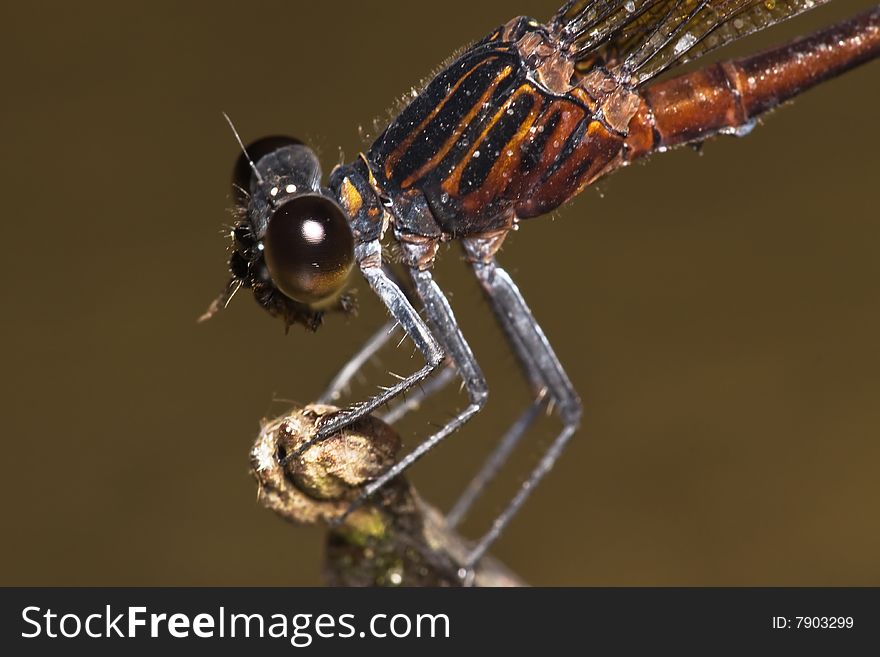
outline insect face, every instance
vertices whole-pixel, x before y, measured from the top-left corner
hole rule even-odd
[[[233,250],[229,263],[233,286],[251,288],[258,302],[272,314],[284,318],[287,324],[300,323],[313,330],[317,328],[325,311],[331,309],[351,310],[353,303],[343,292],[354,261],[354,242],[346,215],[328,190],[320,186],[321,170],[315,153],[300,141],[290,137],[273,136],[261,139],[247,147],[237,161],[233,171],[232,190],[240,217],[232,230]]]

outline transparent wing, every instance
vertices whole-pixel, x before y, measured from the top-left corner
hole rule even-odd
[[[692,60],[718,47],[825,3],[830,0],[572,0],[562,7],[547,25],[576,62],[579,71],[601,64],[637,85],[642,84],[670,67]]]
[[[561,8],[551,21],[549,27],[584,69],[590,61],[612,66],[619,61],[620,55],[628,52],[657,26],[678,0],[572,0]]]

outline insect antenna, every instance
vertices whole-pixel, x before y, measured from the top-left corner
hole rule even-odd
[[[227,113],[222,112],[222,114],[229,126],[236,140],[250,167],[254,173],[258,181],[261,185],[265,184],[259,172],[247,151],[245,146],[237,130]]]

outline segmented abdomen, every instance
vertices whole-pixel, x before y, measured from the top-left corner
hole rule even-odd
[[[512,215],[523,218],[544,214],[559,206],[595,177],[621,149],[622,141],[593,116],[595,105],[581,88],[558,95],[538,86],[514,44],[499,41],[499,32],[473,47],[431,81],[418,96],[400,113],[373,146],[368,156],[384,187],[393,196],[415,189],[422,192],[441,227],[450,234],[463,235],[492,230],[509,222]]]

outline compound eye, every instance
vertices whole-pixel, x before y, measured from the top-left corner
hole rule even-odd
[[[253,172],[246,156],[242,153],[238,156],[233,170],[232,181],[233,198],[240,204],[246,205],[250,188],[250,183]],[[253,142],[246,147],[247,154],[255,164],[263,157],[274,151],[287,146],[302,144],[300,140],[289,136],[275,135],[262,138]]]
[[[334,201],[319,195],[303,195],[287,201],[272,214],[263,240],[265,261],[273,282],[278,289],[293,300],[308,304],[315,303],[331,297],[342,288],[353,265],[353,238],[346,215]]]

